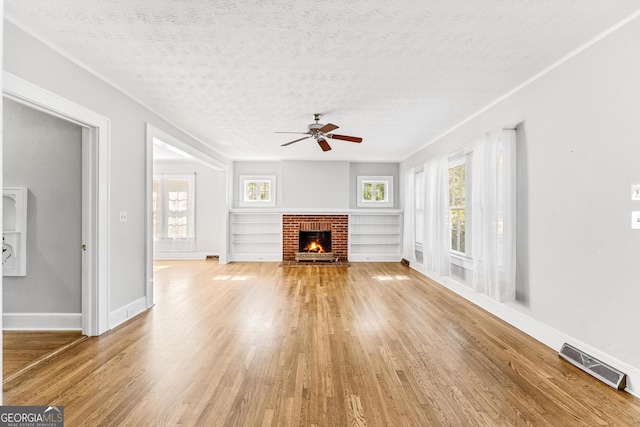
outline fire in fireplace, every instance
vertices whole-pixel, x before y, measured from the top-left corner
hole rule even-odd
[[[316,253],[326,253],[331,252],[331,231],[299,231],[299,252]]]

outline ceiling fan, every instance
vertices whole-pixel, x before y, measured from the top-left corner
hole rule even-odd
[[[321,147],[323,151],[328,151],[332,149],[326,140],[330,139],[342,140],[357,143],[361,143],[363,138],[329,133],[338,128],[338,126],[330,123],[324,124],[319,123],[322,114],[316,113],[314,116],[315,123],[309,124],[307,132],[275,132],[278,133],[284,133],[305,134],[306,136],[283,144],[280,146],[287,146],[309,138],[314,138]]]

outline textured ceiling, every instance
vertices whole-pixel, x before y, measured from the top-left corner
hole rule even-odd
[[[418,148],[634,12],[639,6],[638,0],[430,0],[400,1],[356,0],[296,2],[278,0],[254,1],[217,0],[4,0],[7,18],[53,44],[189,133],[231,159],[303,159],[381,161],[402,160]],[[275,131],[305,131],[314,113],[326,113],[321,123],[335,123],[341,127],[335,133],[364,137],[362,144],[331,140],[333,150],[324,154],[311,138],[284,148],[279,145],[296,137]]]

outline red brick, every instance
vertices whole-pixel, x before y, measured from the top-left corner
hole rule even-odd
[[[332,250],[338,256],[344,259],[347,257],[348,240],[348,215],[305,215],[285,214],[283,217],[283,260],[293,260],[298,249],[299,230],[326,229],[332,231]]]

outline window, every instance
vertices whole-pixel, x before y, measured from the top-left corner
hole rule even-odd
[[[451,249],[452,253],[462,255],[469,256],[470,240],[469,224],[467,220],[469,218],[470,196],[470,183],[468,178],[470,175],[470,159],[471,153],[450,162],[448,172],[450,223]]]
[[[357,207],[393,207],[393,176],[357,176]]]
[[[275,176],[240,176],[240,193],[239,206],[244,207],[275,206]]]
[[[253,181],[247,182],[245,190],[244,201],[250,202],[251,201],[256,201],[267,202],[271,200],[271,194],[270,181],[260,180]]]
[[[195,173],[180,174],[165,173],[161,174],[154,174],[153,187],[153,233],[155,250],[162,251],[184,251],[195,250]]]
[[[415,200],[414,209],[414,223],[415,243],[419,244],[423,244],[425,211],[424,200],[424,190],[423,186],[424,182],[423,178],[424,176],[424,170],[418,170],[414,175],[414,202]]]
[[[386,193],[387,182],[363,182],[363,201],[368,202],[384,202],[388,201],[387,192]]]

